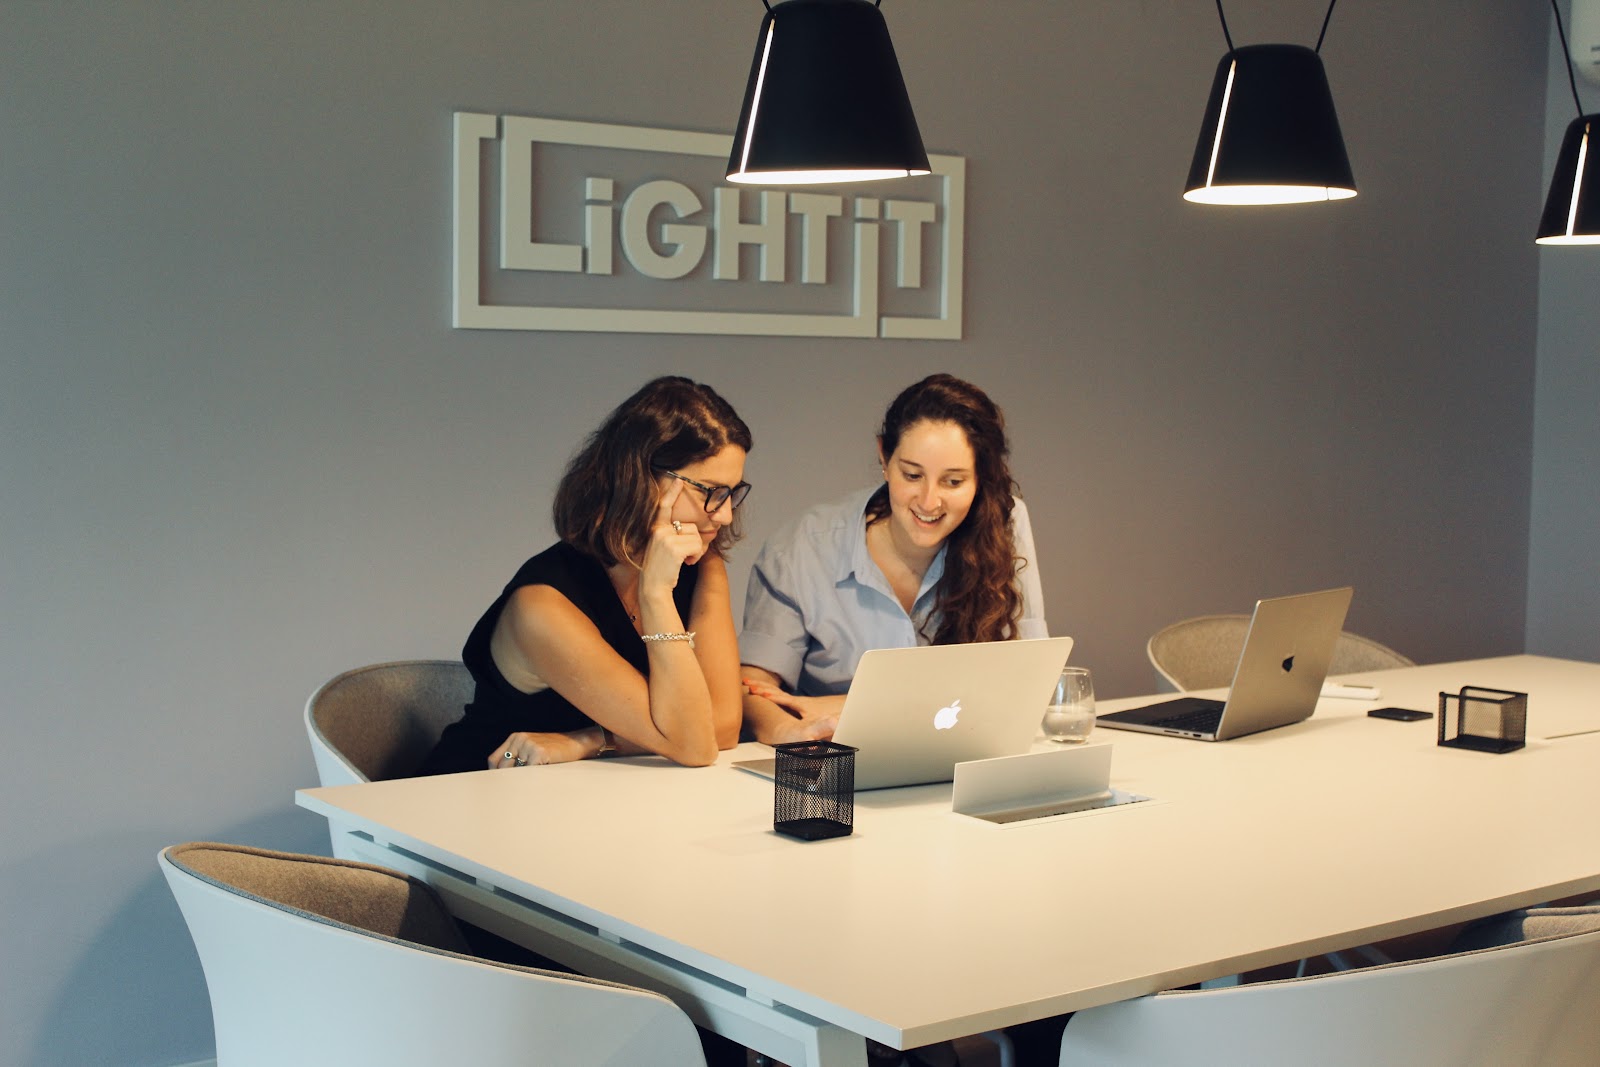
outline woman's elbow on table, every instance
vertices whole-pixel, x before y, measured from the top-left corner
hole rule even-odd
[[[716,735],[711,731],[695,731],[695,736],[686,738],[661,737],[653,748],[657,754],[679,765],[691,767],[709,766],[717,761],[720,751]]]
[[[663,754],[681,766],[692,767],[704,767],[716,764],[720,750],[713,743],[703,746],[685,746]]]

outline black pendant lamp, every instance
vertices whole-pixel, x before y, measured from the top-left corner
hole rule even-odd
[[[1580,116],[1568,124],[1559,153],[1536,237],[1536,243],[1551,245],[1600,244],[1600,157],[1600,113],[1583,115],[1577,92],[1570,51],[1556,2],[1551,0],[1575,104]]]
[[[1327,78],[1319,53],[1336,0],[1331,1],[1315,49],[1285,43],[1234,47],[1220,2],[1217,9],[1229,50],[1219,63],[1183,197],[1197,203],[1232,205],[1281,204],[1348,199],[1357,193]]]
[[[775,5],[762,1],[767,10],[762,22],[727,172],[729,182],[753,184],[809,184],[871,180],[926,174],[931,170],[885,22],[877,4],[862,0],[786,0]]]

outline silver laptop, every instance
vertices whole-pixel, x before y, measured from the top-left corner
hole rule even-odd
[[[862,656],[838,720],[834,741],[856,748],[854,788],[863,790],[952,781],[956,763],[1022,753],[1030,748],[1061,669],[1071,652],[1072,638],[1054,638],[869,650]],[[738,761],[735,767],[772,777],[773,759]]]
[[[1215,741],[1225,740],[1299,722],[1313,715],[1352,596],[1352,587],[1343,587],[1320,592],[1258,600],[1226,702],[1189,696],[1096,717],[1099,726]]]

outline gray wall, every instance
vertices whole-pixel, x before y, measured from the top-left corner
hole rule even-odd
[[[1588,247],[1540,249],[1539,255],[1539,319],[1530,540],[1527,651],[1592,660],[1600,658],[1600,506],[1600,416],[1600,250]],[[1547,94],[1546,186],[1565,127],[1578,115],[1553,26]],[[1585,113],[1600,112],[1600,86],[1581,80],[1576,85]]]
[[[1348,582],[1358,589],[1349,624],[1428,661],[1520,651],[1526,624],[1539,260],[1529,239],[1541,195],[1548,19],[1515,0],[1341,6],[1324,48],[1362,195],[1344,205],[1231,212],[1187,206],[1178,196],[1222,39],[1209,3],[919,0],[885,5],[929,147],[969,157],[966,338],[959,342],[842,342],[451,331],[447,320],[450,112],[465,108],[687,129],[730,130],[761,11],[755,2],[415,3],[3,1],[0,43],[0,691],[6,717],[0,855],[0,1063],[166,1064],[209,1055],[209,1022],[201,972],[153,863],[159,845],[201,837],[312,851],[327,845],[321,825],[291,807],[291,789],[315,781],[298,718],[306,693],[342,668],[378,660],[456,654],[469,623],[517,563],[548,540],[547,497],[578,436],[639,381],[669,370],[714,382],[756,429],[748,521],[753,544],[788,514],[872,476],[870,429],[897,388],[934,369],[974,378],[1005,406],[1014,432],[1015,469],[1032,507],[1053,630],[1074,635],[1105,696],[1149,690],[1144,636],[1187,613],[1246,610],[1255,597]],[[1322,4],[1233,0],[1230,21],[1239,43],[1315,40]],[[1540,499],[1569,497],[1558,461],[1578,408],[1539,421]],[[1546,308],[1545,353],[1594,333]],[[1557,568],[1573,540],[1536,538]],[[1552,405],[1574,400],[1552,369]]]

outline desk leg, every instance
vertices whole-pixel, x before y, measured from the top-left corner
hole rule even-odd
[[[820,1067],[867,1067],[866,1042],[862,1036],[833,1026],[827,1026],[815,1032],[816,1041],[807,1058],[807,1063]]]

